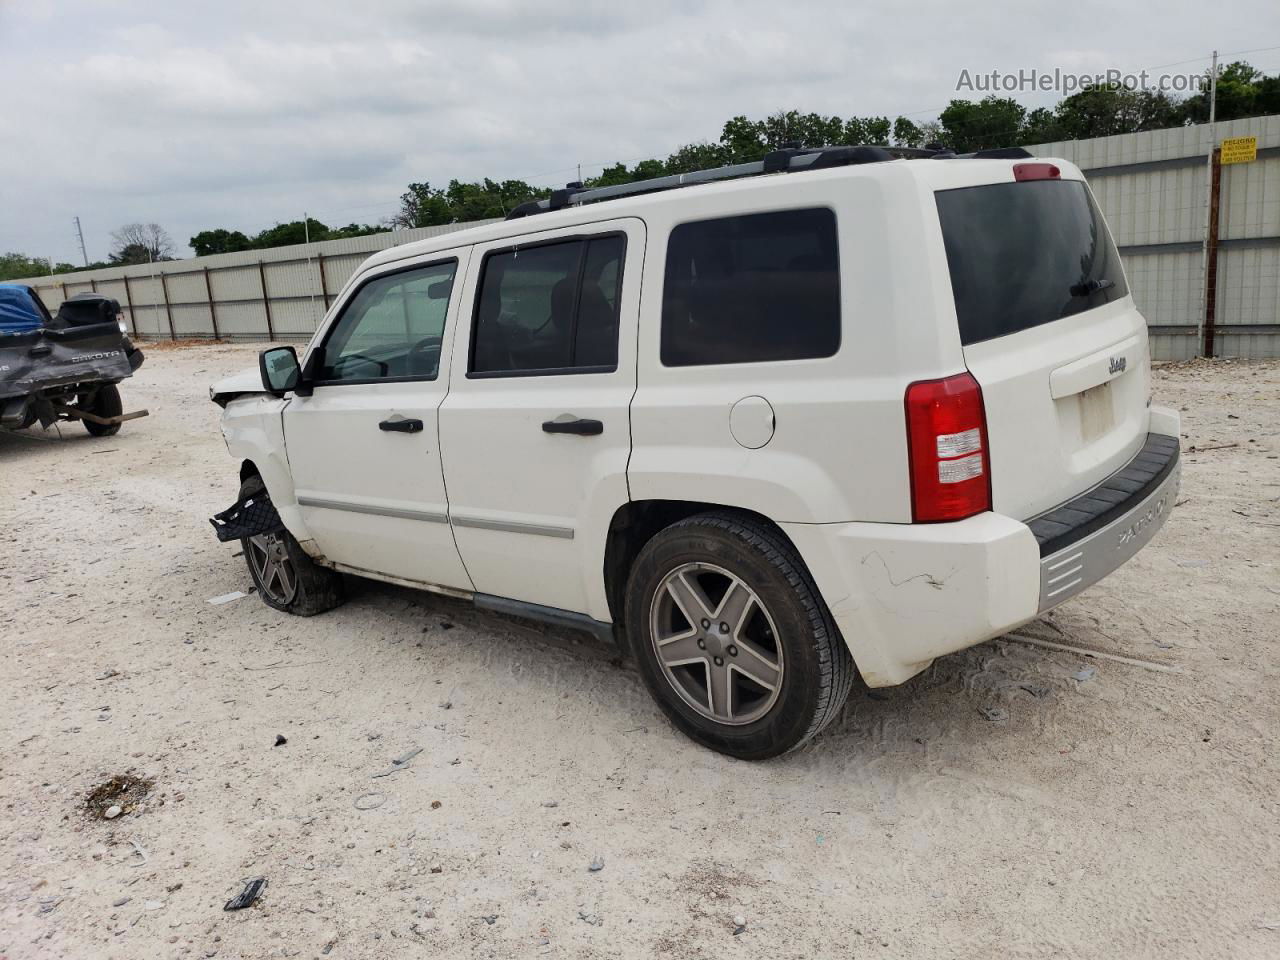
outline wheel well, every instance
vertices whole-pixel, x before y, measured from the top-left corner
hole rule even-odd
[[[750,510],[707,502],[656,500],[630,501],[619,507],[612,518],[607,536],[604,570],[605,588],[610,611],[615,624],[623,624],[627,579],[633,563],[649,540],[663,529],[685,518],[710,511],[738,514],[766,524],[790,543],[784,532],[769,518]]]

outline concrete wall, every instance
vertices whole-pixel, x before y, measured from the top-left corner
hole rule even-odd
[[[32,278],[21,282],[33,286],[52,313],[66,298],[82,292],[97,292],[120,301],[131,329],[140,337],[151,339],[217,337],[228,340],[305,340],[313,333],[329,305],[361,263],[375,251],[493,221],[484,221],[382,233],[361,237],[189,259]]]

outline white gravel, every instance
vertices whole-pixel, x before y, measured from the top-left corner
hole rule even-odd
[[[615,650],[587,637],[478,612],[463,603],[389,586],[355,583],[347,606],[312,620],[274,613],[252,596],[215,606],[207,601],[248,587],[243,561],[217,542],[205,518],[233,501],[238,477],[220,439],[206,384],[254,362],[252,345],[150,350],[146,366],[122,387],[127,410],[146,405],[152,414],[105,440],[64,424],[62,441],[0,435],[0,958],[321,957],[617,957],[1274,957],[1280,954],[1280,772],[1274,740],[1280,727],[1280,363],[1200,363],[1158,370],[1156,400],[1185,408],[1185,474],[1181,505],[1153,545],[1115,576],[1024,631],[1035,638],[1179,668],[1178,674],[1000,640],[945,659],[902,688],[854,691],[843,718],[803,751],[764,765],[736,762],[698,748],[671,730]],[[129,772],[154,782],[149,799],[110,822],[87,818],[83,799],[100,781]],[[256,906],[228,914],[222,905],[256,875],[270,882]],[[416,746],[424,751],[392,776],[371,779]]]

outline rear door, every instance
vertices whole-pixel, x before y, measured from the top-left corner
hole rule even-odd
[[[465,590],[471,588],[450,531],[438,440],[437,413],[448,387],[448,361],[458,297],[469,254],[465,248],[406,267],[384,271],[361,282],[314,351],[321,354],[306,364],[317,371],[313,395],[294,397],[283,413],[286,447],[298,503],[308,526],[326,558],[351,568],[401,580]]]
[[[1122,467],[1143,446],[1148,424],[1149,369],[1146,324],[1129,294],[1119,257],[1101,214],[1083,180],[1053,176],[1051,164],[1018,164],[1029,169],[1029,178],[936,191],[936,197],[966,365],[982,388],[987,420],[994,510],[1024,520],[1064,502]]]
[[[470,340],[461,335],[455,347],[450,390],[439,415],[451,520],[459,551],[478,592],[609,619],[601,590],[604,539],[613,510],[627,500],[626,469],[631,446],[629,406],[636,384],[635,339],[645,231],[640,219],[620,219],[475,246],[464,302],[468,305]]]

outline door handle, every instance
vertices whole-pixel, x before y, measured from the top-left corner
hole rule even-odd
[[[599,420],[582,418],[562,419],[559,418],[543,422],[542,431],[549,433],[559,433],[588,436],[603,434],[603,423]]]
[[[422,419],[390,419],[384,420],[379,423],[379,430],[388,431],[410,433],[416,433],[422,431],[424,427]]]

